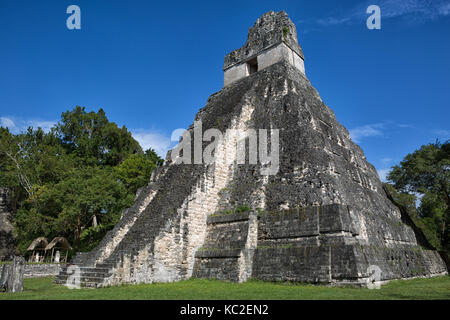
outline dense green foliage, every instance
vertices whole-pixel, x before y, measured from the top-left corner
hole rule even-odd
[[[144,152],[128,130],[124,127],[120,128],[114,123],[108,120],[103,110],[97,112],[88,112],[83,108],[77,106],[74,110],[63,113],[60,122],[47,133],[40,129],[29,128],[26,132],[15,135],[0,126],[0,186],[11,188],[13,197],[12,204],[15,215],[15,226],[19,248],[24,253],[31,241],[37,237],[44,236],[50,240],[56,236],[64,236],[72,243],[75,250],[90,250],[118,220],[122,210],[132,204],[137,189],[147,184],[153,169],[163,161],[151,149]]]
[[[395,194],[396,200],[406,207],[411,217],[424,232],[429,242],[438,249],[450,252],[449,232],[450,214],[450,141],[443,143],[438,142],[424,146],[412,153],[407,155],[399,165],[394,166],[388,176],[388,180],[392,183],[392,187],[395,188]],[[420,197],[420,204],[416,210],[416,203]]]
[[[399,280],[390,282],[379,289],[353,288],[344,288],[301,284],[264,282],[260,281],[250,281],[243,283],[236,283],[214,280],[194,279],[172,283],[163,283],[115,286],[93,290],[87,289],[71,290],[63,286],[52,283],[53,278],[37,278],[24,280],[24,292],[18,293],[0,293],[0,300],[19,299],[58,300],[65,299],[96,300],[100,299],[109,300],[137,300],[141,299],[146,300],[210,300],[214,299],[223,300],[264,300],[268,299],[279,300],[309,300],[334,299],[338,300],[371,299],[450,299],[450,276],[425,279]]]
[[[416,206],[417,201],[417,197],[413,194],[404,193],[398,192],[390,183],[385,183],[384,186],[386,190],[395,202],[398,205],[402,206],[415,225],[417,227],[421,230],[426,239],[427,242],[433,247],[440,250],[442,249],[441,240],[437,231],[438,231],[434,225],[429,225],[426,218],[422,218]]]

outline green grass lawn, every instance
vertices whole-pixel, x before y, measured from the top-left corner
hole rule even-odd
[[[267,299],[283,300],[294,299],[450,299],[450,276],[426,279],[400,280],[390,282],[379,289],[347,288],[308,285],[304,284],[272,283],[257,281],[250,281],[242,284],[211,280],[195,279],[173,283],[140,285],[128,285],[95,289],[75,289],[71,290],[63,286],[52,284],[53,278],[37,278],[24,280],[24,293],[0,293],[0,300],[17,299],[147,299],[151,300],[166,299],[187,299],[191,300],[218,299],[222,300],[233,299],[237,300],[246,299],[262,300]]]

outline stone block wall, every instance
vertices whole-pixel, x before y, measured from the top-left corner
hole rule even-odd
[[[366,245],[358,240],[358,231],[350,217],[350,211],[347,206],[336,204],[331,205],[315,206],[272,212],[209,215],[207,223],[207,233],[203,247],[197,250],[193,277],[208,278],[240,282],[253,278],[268,281],[289,281],[313,283],[366,285],[371,274],[367,268],[374,265],[382,270],[379,281],[401,278],[408,278],[444,274],[446,270],[437,252],[424,249],[414,244],[389,246],[384,244]]]
[[[261,52],[259,52],[257,56],[248,58],[224,70],[224,86],[226,86],[245,77],[250,75],[248,62],[253,59],[257,58],[257,65],[258,71],[262,70],[272,65],[282,61],[286,61],[297,69],[302,73],[305,74],[304,60],[293,50],[289,46],[282,42],[274,46],[268,48]]]
[[[235,66],[228,69],[224,71],[224,86],[226,86],[236,81],[249,75],[249,72],[248,67],[246,63],[242,63],[240,64]]]
[[[257,58],[258,62],[258,70],[262,70],[274,64],[284,60],[286,61],[299,70],[303,73],[305,73],[304,61],[297,53],[284,43],[280,43],[280,44],[269,49],[259,54]]]
[[[27,278],[43,277],[56,276],[68,265],[66,264],[61,264],[49,263],[47,264],[26,264],[25,266],[25,270],[24,277]]]
[[[256,247],[256,212],[251,212],[213,215],[208,217],[207,224],[207,231],[205,241],[202,247],[196,252],[193,277],[202,278],[212,278],[240,282],[246,281],[251,274],[251,268],[253,261],[253,254]]]
[[[287,281],[310,282],[320,282],[329,283],[331,279],[330,274],[330,247],[321,246],[315,246],[309,245],[297,246],[279,245],[281,246],[263,247],[259,247],[255,252],[252,274],[254,278],[267,281]]]

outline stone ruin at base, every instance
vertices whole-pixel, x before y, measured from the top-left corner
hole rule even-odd
[[[16,247],[14,233],[14,228],[12,224],[12,215],[10,207],[10,193],[9,189],[5,188],[0,188],[0,261],[10,261],[16,253]]]
[[[326,106],[305,75],[304,57],[297,40],[296,28],[284,12],[267,12],[249,30],[247,44],[225,56],[224,88],[209,97],[206,106],[198,112],[194,121],[202,121],[203,131],[213,127],[225,133],[229,129],[279,129],[279,171],[274,175],[260,175],[261,164],[237,164],[236,136],[225,134],[215,149],[215,162],[211,164],[174,164],[169,154],[163,166],[155,170],[149,185],[140,190],[132,207],[124,211],[120,222],[108,233],[95,250],[77,255],[70,270],[63,271],[55,281],[64,283],[76,273],[82,285],[93,287],[126,283],[170,282],[191,278],[212,278],[242,282],[250,278],[272,281],[295,281],[316,283],[365,285],[374,280],[378,281],[444,274],[447,269],[438,253],[419,243],[413,227],[387,197],[374,167],[368,163],[360,147],[352,142],[348,132],[337,120],[332,110]],[[377,278],[371,276],[375,270]]]
[[[4,264],[0,265],[0,292],[4,291],[13,293],[15,292],[19,292],[23,291],[23,282],[25,270],[25,259],[20,256],[14,256],[11,263]]]

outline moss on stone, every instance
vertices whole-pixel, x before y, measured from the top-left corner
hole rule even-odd
[[[289,28],[287,27],[283,27],[283,36],[284,40],[287,40],[287,36],[289,33]]]
[[[242,205],[238,206],[235,210],[236,213],[241,213],[251,211],[251,208],[247,205]]]

